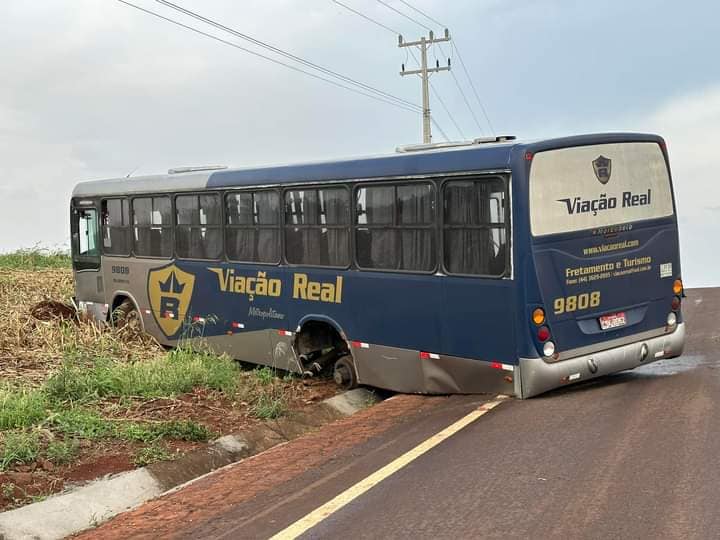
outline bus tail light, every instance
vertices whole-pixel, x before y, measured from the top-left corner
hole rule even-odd
[[[537,336],[540,342],[546,342],[551,336],[549,328],[547,326],[543,326],[539,328],[537,332]]]
[[[674,294],[680,296],[683,292],[683,284],[681,279],[676,279],[673,284],[673,290]]]
[[[547,341],[543,346],[543,353],[545,357],[551,357],[554,355],[555,351],[555,344],[551,341]]]
[[[677,323],[677,316],[674,312],[670,312],[667,317],[667,326],[670,327],[674,327]]]
[[[545,322],[546,318],[544,310],[541,308],[537,308],[533,311],[532,315],[532,319],[534,323],[538,326],[542,325]]]
[[[671,306],[673,311],[675,312],[679,310],[681,305],[681,298],[678,296],[674,296],[672,300]]]

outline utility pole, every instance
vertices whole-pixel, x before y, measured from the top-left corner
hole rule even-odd
[[[421,54],[421,64],[420,69],[408,71],[404,70],[406,65],[402,64],[401,76],[412,75],[420,75],[422,82],[423,118],[423,143],[430,144],[432,140],[431,127],[431,113],[429,99],[429,75],[433,73],[450,70],[450,58],[447,62],[447,66],[441,67],[437,60],[434,68],[427,68],[427,53],[429,47],[436,43],[447,42],[451,40],[449,30],[445,29],[443,38],[435,38],[432,31],[429,32],[429,38],[422,36],[419,41],[408,42],[404,42],[401,34],[398,39],[400,48],[411,47],[419,47]]]

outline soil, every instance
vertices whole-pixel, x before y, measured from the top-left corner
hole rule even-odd
[[[113,439],[102,439],[98,441],[80,440],[79,452],[70,465],[57,466],[46,460],[42,460],[29,464],[15,466],[0,474],[0,512],[36,501],[74,486],[80,485],[104,476],[134,469],[133,457],[140,450],[147,447],[149,443],[124,441]],[[153,422],[173,420],[193,420],[208,427],[215,437],[241,432],[263,421],[251,415],[249,403],[234,402],[216,393],[201,389],[172,399],[139,400],[128,407],[121,408],[110,399],[104,403],[104,416],[132,421]],[[300,411],[309,405],[321,401],[338,393],[338,388],[332,380],[320,379],[309,381],[290,381],[281,383],[288,386],[288,412]],[[208,445],[210,443],[164,440],[160,443],[168,453],[178,457],[188,452]]]

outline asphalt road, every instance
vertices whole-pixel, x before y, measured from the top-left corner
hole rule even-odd
[[[689,328],[689,339],[684,356],[523,401],[508,400],[311,527],[301,538],[680,538],[720,538],[720,369],[720,288],[690,291],[683,308]],[[346,426],[348,437],[357,437],[357,442],[323,447],[324,456],[296,474],[279,479],[281,470],[264,469],[263,474],[279,480],[232,504],[212,503],[203,511],[178,518],[167,502],[158,504],[152,516],[105,526],[103,537],[168,536],[183,538],[270,538],[479,406],[484,398],[457,395],[447,398],[428,398],[427,404],[418,405],[377,431],[358,438],[351,423]],[[194,489],[212,493],[212,482]],[[148,529],[148,519],[155,520],[156,529]]]

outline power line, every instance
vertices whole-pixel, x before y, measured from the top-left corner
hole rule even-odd
[[[432,32],[432,28],[429,27],[420,22],[406,14],[382,0],[377,0],[377,2],[405,18],[426,29]]]
[[[413,107],[418,107],[418,105],[402,98],[388,93],[344,75],[307,60],[291,53],[231,28],[167,0],[154,0],[158,3],[236,36],[280,55],[322,72],[326,74],[376,93],[386,98],[392,99]]]
[[[488,114],[471,76],[465,64],[457,44],[453,41],[451,45],[455,51],[475,97],[485,119],[490,129],[491,133],[496,133]],[[397,0],[401,3],[441,27],[446,27],[436,19],[414,6],[405,0]],[[387,6],[424,28],[429,29],[427,26],[389,6]],[[471,113],[478,127],[482,130],[472,109]],[[461,94],[464,94],[460,87],[459,83],[453,74]],[[464,95],[462,96],[470,109],[470,106]],[[441,53],[445,54],[440,45]],[[376,0],[385,5],[381,0]]]
[[[456,76],[452,70],[451,74],[461,95],[477,126],[481,133],[483,135],[483,130],[478,120],[476,115],[467,98],[465,93],[462,88]]]
[[[372,23],[396,35],[400,35],[400,32],[393,29],[365,14],[337,0],[331,0],[336,4]],[[437,98],[448,116],[464,140],[466,137],[438,92],[434,85],[430,81],[430,86],[434,94]],[[449,141],[449,139],[444,131],[440,126],[436,120],[432,118],[433,123],[445,138],[445,139]],[[407,50],[417,65],[420,66],[420,63],[412,50],[408,48]]]
[[[496,134],[495,130],[490,120],[486,110],[480,97],[475,86],[474,82],[467,69],[457,46],[456,46],[453,41],[452,45],[456,52],[461,64],[475,96],[491,131],[494,135]]]
[[[418,109],[408,107],[396,102],[385,99],[377,95],[367,93],[357,89],[337,82],[299,68],[262,54],[251,50],[198,29],[167,17],[155,12],[139,6],[125,0],[117,0],[118,2],[165,21],[221,43],[287,68],[344,89],[399,108],[410,112],[417,113]]]
[[[336,4],[357,15],[363,18],[396,35],[400,35],[400,32],[397,31],[374,19],[352,8],[337,0],[331,0]]]
[[[455,127],[459,133],[462,139],[467,139],[463,131],[458,124],[443,100],[435,87],[430,80],[430,87],[436,97],[441,104],[446,113]],[[417,65],[420,65],[420,63],[412,50],[413,49],[408,49],[410,54]],[[440,130],[442,134],[442,129],[440,129]]]
[[[398,0],[403,4],[424,17],[429,20],[436,24],[441,28],[446,28],[446,26],[424,12],[410,4],[404,0]]]
[[[465,140],[466,137],[463,131],[455,120],[453,116],[450,112],[448,108],[433,84],[430,81],[430,87],[433,93],[440,103],[448,116],[460,135],[461,139]]]
[[[447,142],[451,141],[450,140],[450,139],[447,135],[434,118],[431,117],[431,120],[434,126],[438,129],[445,140]]]

